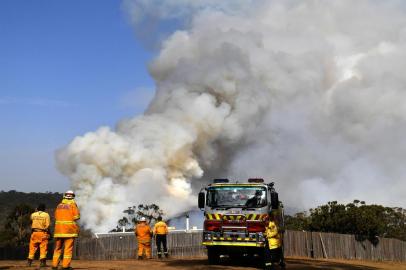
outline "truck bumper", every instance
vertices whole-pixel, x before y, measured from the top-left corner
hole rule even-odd
[[[207,246],[224,246],[247,247],[266,247],[266,240],[262,232],[252,232],[248,233],[244,232],[222,232],[204,231],[203,234],[202,245]]]
[[[203,244],[201,245],[208,246],[231,246],[250,247],[265,247],[265,243],[259,242],[252,242],[234,241],[206,241],[201,243]]]

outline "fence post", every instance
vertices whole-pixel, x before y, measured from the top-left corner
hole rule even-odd
[[[327,253],[326,250],[322,237],[321,233],[319,233],[319,235],[321,242],[323,253],[325,258],[328,259]]]

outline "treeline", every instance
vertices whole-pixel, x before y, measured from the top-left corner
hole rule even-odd
[[[358,240],[369,240],[373,243],[379,242],[379,237],[394,238],[406,241],[406,210],[399,207],[387,207],[380,205],[368,205],[363,201],[355,200],[351,203],[345,204],[341,204],[336,201],[331,201],[326,204],[305,212],[298,213],[292,216],[285,216],[285,227],[289,230],[296,230],[337,233],[348,234],[352,234],[356,236]]]
[[[47,211],[52,217],[55,208],[62,198],[63,194],[50,192],[42,193],[31,192],[31,193],[18,192],[13,190],[7,192],[3,191],[0,191],[0,246],[16,246],[28,244],[30,233],[30,224],[31,226],[30,216],[38,205],[40,203],[44,203],[47,207]]]
[[[13,190],[8,191],[0,191],[0,226],[4,224],[3,222],[7,213],[9,213],[11,209],[20,204],[25,204],[33,208],[37,207],[39,203],[45,203],[48,208],[55,208],[62,198],[63,194],[59,193],[45,192],[46,193],[29,192],[31,193],[20,192]]]

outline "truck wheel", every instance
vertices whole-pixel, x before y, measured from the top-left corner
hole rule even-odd
[[[208,259],[209,264],[213,265],[215,264],[219,264],[220,259],[220,255],[217,249],[212,247],[208,247],[207,251]]]

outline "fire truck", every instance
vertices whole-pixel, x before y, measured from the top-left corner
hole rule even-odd
[[[239,258],[243,256],[257,256],[263,262],[266,245],[265,229],[268,223],[271,212],[282,234],[284,225],[283,216],[283,207],[278,198],[278,194],[275,190],[274,183],[265,183],[263,179],[259,178],[250,178],[245,183],[236,182],[232,183],[227,179],[214,179],[213,182],[201,190],[198,196],[198,205],[205,215],[202,244],[207,247],[207,252],[209,264],[218,264],[221,256],[227,255],[231,258]],[[282,263],[283,261],[283,243],[282,245]]]

